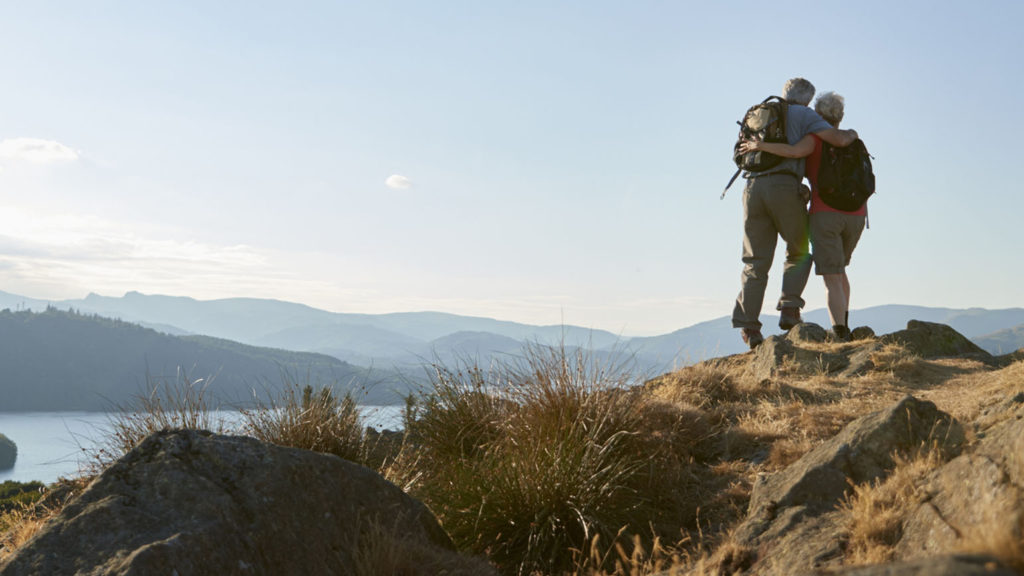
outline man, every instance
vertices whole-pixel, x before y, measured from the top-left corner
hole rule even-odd
[[[807,200],[801,182],[804,176],[804,158],[787,158],[779,165],[766,171],[745,173],[746,183],[743,195],[744,221],[743,256],[744,268],[741,278],[741,290],[737,298],[732,317],[733,327],[741,329],[741,337],[752,349],[764,342],[759,319],[770,270],[779,236],[786,242],[786,259],[783,271],[782,293],[777,305],[780,315],[779,327],[788,330],[801,322],[800,311],[805,303],[801,296],[809,277],[811,262],[809,257]],[[808,134],[816,134],[823,140],[835,146],[846,146],[858,139],[855,130],[841,130],[832,126],[808,106],[816,92],[814,86],[804,78],[792,78],[785,83],[782,96],[787,102],[786,135],[788,143],[794,145]]]

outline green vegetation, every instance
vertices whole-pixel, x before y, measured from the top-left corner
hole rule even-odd
[[[5,481],[0,486],[0,513],[8,512],[17,509],[22,508],[37,501],[41,498],[44,485],[40,482],[35,481],[27,482]]]
[[[0,470],[9,469],[13,467],[17,458],[17,447],[15,443],[3,434],[0,434]]]

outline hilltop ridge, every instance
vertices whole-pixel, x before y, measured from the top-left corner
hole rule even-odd
[[[756,350],[705,360],[629,388],[605,387],[606,371],[591,368],[577,351],[538,349],[525,370],[498,371],[498,380],[513,379],[506,393],[492,386],[487,372],[440,372],[433,393],[409,415],[407,435],[381,461],[380,444],[373,444],[375,468],[428,507],[459,550],[485,556],[501,574],[529,573],[604,576],[820,575],[879,576],[937,574],[1012,575],[1024,570],[1024,460],[1024,350],[994,357],[948,325],[912,320],[901,330],[842,343],[827,342],[823,328],[805,322],[784,335],[771,335]],[[386,561],[403,560],[411,574],[429,574],[398,548],[391,548]],[[17,553],[19,566],[53,554],[30,545]],[[120,463],[120,475],[131,462],[169,461],[137,454]],[[316,502],[304,502],[301,515],[317,515]],[[226,566],[239,561],[228,552],[217,560]],[[111,501],[108,494],[91,494],[92,501]],[[48,539],[65,551],[56,531]],[[117,533],[138,534],[128,526],[118,526]],[[216,506],[198,496],[196,506]],[[146,503],[162,515],[159,501]],[[590,550],[584,558],[572,550]]]

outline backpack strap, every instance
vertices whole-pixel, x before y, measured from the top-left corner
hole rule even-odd
[[[740,174],[742,170],[738,169],[731,178],[720,196],[720,200],[725,197],[727,191],[735,181]]]

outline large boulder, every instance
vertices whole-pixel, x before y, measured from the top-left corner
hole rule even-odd
[[[493,574],[484,562],[457,556],[449,538],[428,509],[371,470],[330,455],[266,444],[250,438],[217,435],[200,431],[166,431],[152,435],[96,479],[81,495],[72,501],[0,569],[0,576],[39,574],[92,574],[115,575],[142,574],[232,574],[247,575],[372,573],[395,568],[366,567],[367,559],[407,557],[402,574]]]
[[[806,373],[832,373],[845,369],[849,364],[849,360],[845,354],[822,351],[806,348],[799,345],[811,341],[806,329],[800,336],[769,336],[755,350],[748,366],[754,379],[761,381],[773,378],[786,366],[790,365]]]
[[[822,343],[826,341],[827,335],[827,331],[818,324],[809,322],[803,322],[793,327],[787,334],[786,338],[793,342],[807,342]]]
[[[949,326],[943,324],[913,320],[909,320],[906,329],[882,336],[880,340],[887,343],[892,342],[899,343],[912,352],[924,358],[963,356],[985,359],[991,358],[990,354],[976,345],[964,336]]]
[[[835,508],[855,485],[885,477],[895,465],[893,454],[910,452],[933,440],[942,440],[944,448],[954,455],[959,451],[964,439],[963,427],[950,416],[938,410],[933,403],[908,396],[887,409],[866,415],[850,423],[837,435],[819,446],[779,473],[759,478],[753,487],[747,518],[734,533],[734,540],[741,547],[759,550],[761,558],[752,568],[750,574],[777,575],[798,573],[829,565],[842,556],[841,544],[834,536],[840,529],[841,516]]]
[[[1024,526],[1024,395],[1018,394],[978,420],[986,426],[977,432],[979,439],[972,449],[933,472],[926,481],[923,501],[904,521],[902,538],[897,545],[897,556],[903,558],[918,558],[961,547],[966,543],[1006,536],[1020,540]]]
[[[17,447],[15,443],[3,434],[0,434],[0,470],[6,470],[14,467],[17,457]]]

